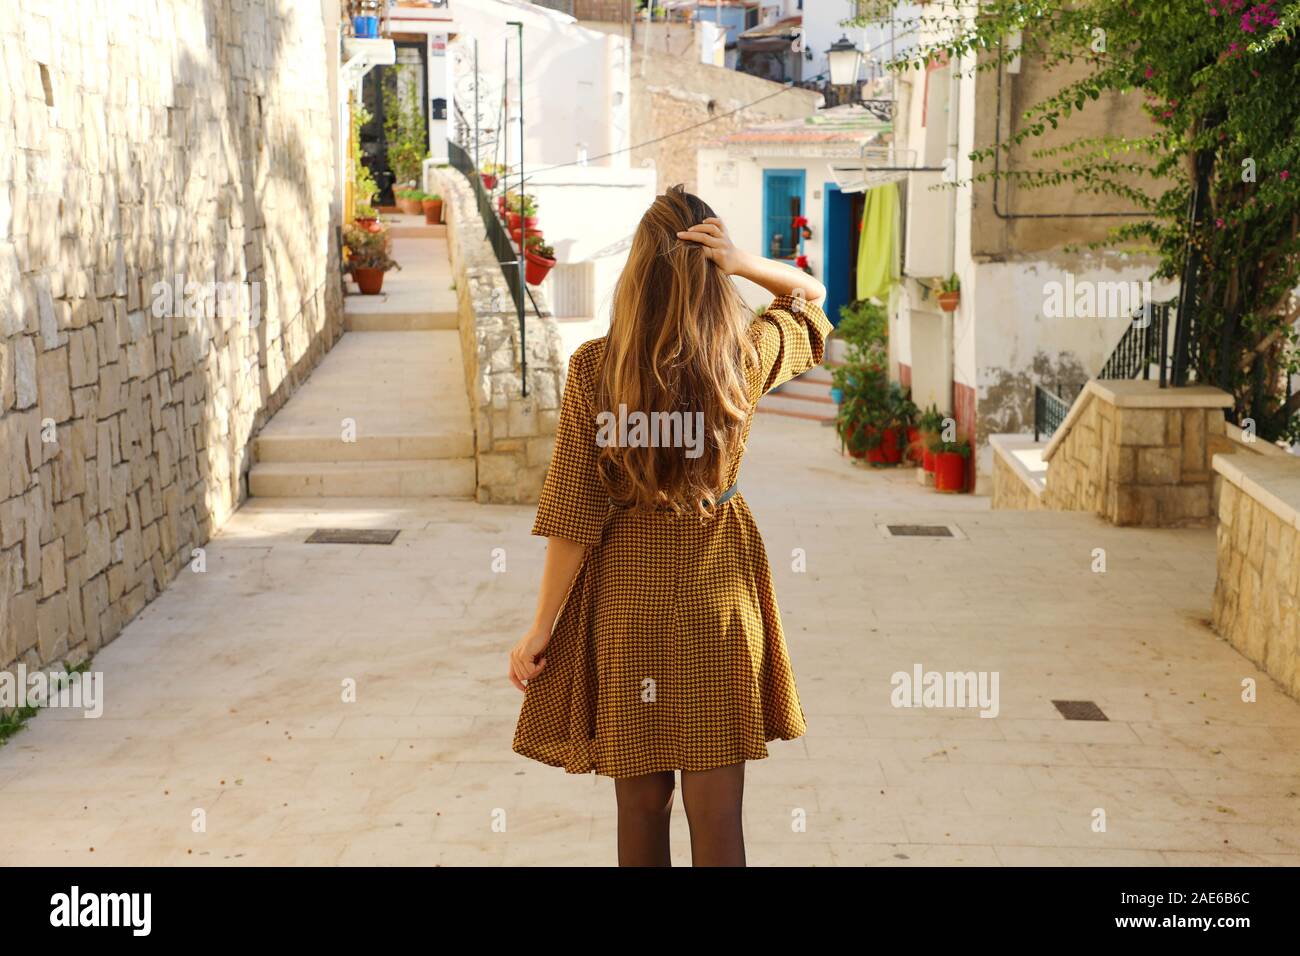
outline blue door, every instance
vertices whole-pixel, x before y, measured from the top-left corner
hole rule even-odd
[[[794,219],[799,216],[806,216],[804,198],[805,174],[804,170],[765,169],[763,173],[763,234],[760,247],[764,255],[771,258],[792,259],[799,254],[801,243],[800,229],[794,225]]]
[[[858,208],[853,195],[843,193],[835,183],[827,183],[825,187],[823,225],[823,259],[825,275],[821,278],[827,289],[826,315],[838,325],[840,307],[850,304],[855,298],[856,229],[855,212]]]

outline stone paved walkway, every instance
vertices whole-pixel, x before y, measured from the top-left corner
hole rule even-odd
[[[1117,530],[1085,515],[989,512],[986,499],[941,497],[917,487],[908,474],[864,471],[839,458],[828,428],[769,415],[757,421],[740,483],[766,536],[810,732],[803,740],[771,744],[772,757],[750,765],[745,821],[753,864],[1300,864],[1300,706],[1205,627],[1213,579],[1213,532]],[[528,535],[532,509],[451,501],[253,500],[210,546],[205,574],[186,572],[93,662],[107,676],[107,710],[99,721],[48,710],[0,751],[0,863],[474,864],[609,863],[615,858],[612,783],[532,764],[509,751],[518,697],[504,677],[505,653],[530,616],[544,546]],[[889,677],[918,663],[926,669],[999,672],[1000,714],[988,720],[969,710],[895,709]],[[302,539],[320,525],[402,528],[392,547],[306,545]],[[949,541],[887,539],[878,523],[953,522],[965,538]],[[1094,700],[1109,722],[1066,722],[1052,699]],[[681,807],[674,822],[674,859],[689,861]],[[1258,703],[1240,702],[1245,677],[1258,681]],[[790,570],[795,548],[806,552],[807,572]],[[1105,548],[1107,572],[1092,572],[1095,548]],[[344,680],[356,681],[356,703],[341,702]],[[206,833],[191,832],[194,810],[206,812]],[[493,573],[494,549],[504,549],[506,571]],[[1092,830],[1097,808],[1106,814],[1106,833]]]

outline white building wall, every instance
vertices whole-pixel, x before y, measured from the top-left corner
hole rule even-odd
[[[856,6],[853,0],[804,0],[802,12],[798,10],[796,2],[788,2],[787,16],[802,13],[804,46],[812,52],[812,60],[805,60],[805,78],[827,72],[828,66],[825,51],[843,34],[853,41],[864,54],[861,76],[865,80],[883,74],[883,65],[891,54],[890,31],[888,23],[855,28],[843,26],[843,22],[853,16]],[[893,51],[901,53],[915,45],[914,35],[908,35],[901,26],[894,30]],[[898,5],[896,16],[898,21],[918,16],[920,8],[915,4],[903,3]]]
[[[823,247],[825,189],[835,183],[828,160],[822,158],[787,156],[749,156],[722,148],[700,149],[697,159],[697,180],[700,197],[711,206],[723,221],[737,246],[758,255],[768,255],[763,223],[763,169],[802,169],[805,176],[804,206],[813,238],[806,241],[804,248],[814,275],[819,278],[825,277]],[[747,303],[755,307],[766,304],[771,298],[771,294],[744,279],[736,282]]]

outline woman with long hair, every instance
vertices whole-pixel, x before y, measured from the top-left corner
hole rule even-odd
[[[535,620],[510,653],[509,678],[525,695],[514,740],[514,751],[573,773],[593,772],[615,778],[619,865],[670,866],[669,825],[677,771],[680,775],[694,865],[744,865],[742,802],[745,761],[766,758],[768,740],[799,738],[807,729],[787,653],[765,549],[746,502],[734,486],[757,402],[763,393],[820,363],[831,326],[819,305],[826,289],[801,269],[739,251],[707,204],[677,186],[657,198],[642,218],[615,291],[609,334],[581,345],[570,359],[553,452],[532,532],[549,538]],[[776,296],[760,317],[744,305],[731,276],[748,278]]]

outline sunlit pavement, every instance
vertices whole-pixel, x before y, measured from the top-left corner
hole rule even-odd
[[[810,732],[800,741],[772,743],[770,759],[750,764],[745,824],[752,864],[1300,864],[1300,706],[1206,627],[1214,578],[1214,532],[1116,529],[1082,514],[989,512],[987,499],[935,495],[906,472],[870,471],[840,458],[830,429],[806,422],[760,415],[739,482],[766,540]],[[544,543],[528,534],[533,510],[432,499],[353,499],[252,499],[208,547],[206,572],[186,572],[93,661],[107,683],[103,718],[49,709],[0,750],[0,864],[606,864],[614,861],[613,787],[608,779],[572,776],[513,755],[510,744],[519,698],[505,678],[505,654],[531,615]],[[998,716],[981,718],[977,709],[895,708],[890,675],[922,670],[997,673]],[[305,544],[316,527],[400,528],[392,546]],[[953,524],[959,536],[949,540],[888,538],[877,526],[904,523]],[[1108,721],[1066,721],[1051,701],[1093,701]],[[690,861],[681,806],[674,821],[674,859]],[[1257,681],[1258,702],[1241,701],[1244,678]],[[1092,570],[1104,548],[1105,573]]]

